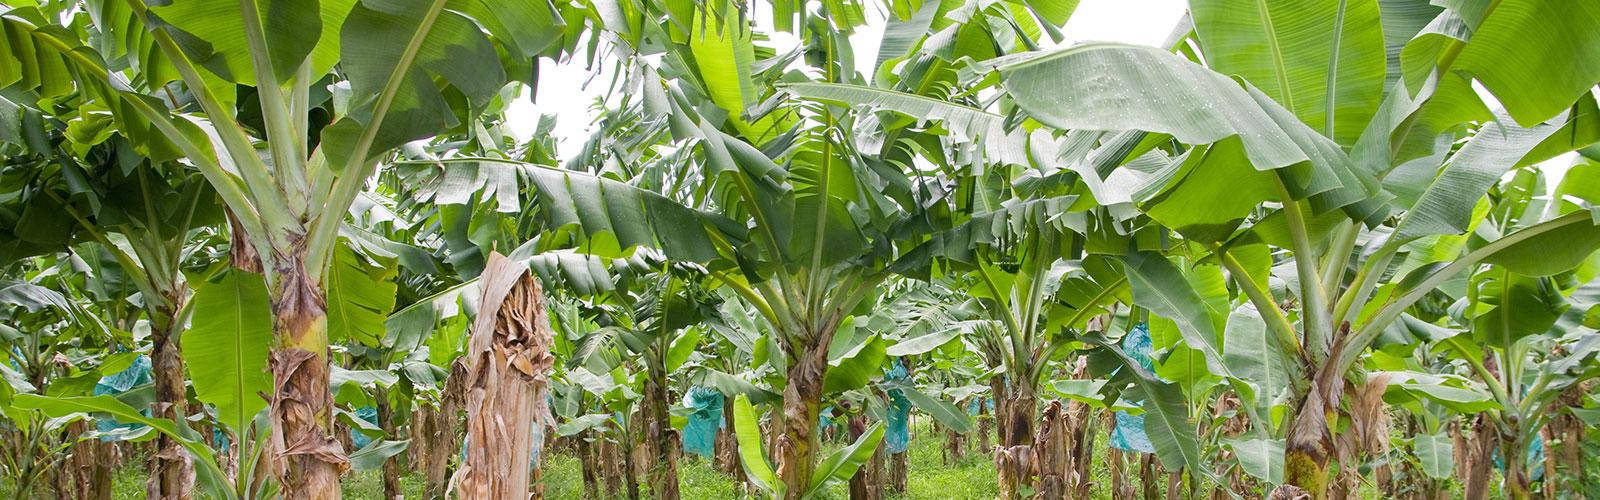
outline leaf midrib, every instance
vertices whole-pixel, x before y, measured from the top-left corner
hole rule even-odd
[[[1266,36],[1279,87],[1285,108],[1292,111],[1296,109],[1288,81],[1286,68],[1282,49],[1279,44],[1274,24],[1266,0],[1256,0],[1255,3],[1260,17],[1263,30]]]

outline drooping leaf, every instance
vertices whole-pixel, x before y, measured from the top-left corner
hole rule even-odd
[[[349,455],[350,465],[352,469],[359,471],[376,469],[380,467],[389,459],[405,451],[409,444],[409,440],[374,440],[366,446],[354,452]]]
[[[201,284],[194,293],[192,322],[180,345],[197,398],[216,407],[220,421],[238,433],[247,429],[251,418],[268,405],[258,394],[272,394],[271,375],[267,368],[267,360],[273,337],[272,318],[266,286],[261,275],[230,269],[215,281]]]
[[[900,384],[896,387],[902,390],[907,400],[936,419],[942,425],[957,433],[966,433],[972,431],[972,419],[970,415],[954,404],[943,399],[931,396],[917,389],[912,384]]]
[[[810,479],[806,497],[815,497],[832,483],[850,480],[861,466],[871,459],[883,437],[885,428],[883,422],[875,424],[848,446],[836,450],[817,465]]]
[[[396,271],[392,261],[385,265],[373,265],[347,245],[336,245],[335,254],[326,276],[328,329],[329,340],[337,342],[349,341],[377,347],[386,334],[385,322],[394,308],[397,286],[393,279]]]
[[[1225,440],[1225,442],[1239,462],[1244,471],[1254,477],[1270,484],[1283,484],[1285,443],[1283,440],[1253,438],[1251,439]]]
[[[749,478],[759,487],[776,497],[783,497],[784,483],[779,480],[766,459],[762,443],[763,442],[755,411],[748,398],[743,395],[735,397],[734,410],[735,433],[741,462]]]

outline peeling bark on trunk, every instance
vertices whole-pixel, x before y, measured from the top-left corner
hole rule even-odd
[[[383,498],[387,500],[404,500],[404,494],[400,487],[401,463],[406,458],[402,450],[402,454],[389,457],[382,465]],[[391,407],[384,395],[381,395],[376,408],[380,425],[386,436],[393,436],[398,434],[398,427]]]
[[[474,320],[467,354],[470,366],[466,383],[467,436],[468,448],[465,461],[453,480],[456,492],[463,498],[503,500],[523,500],[528,498],[534,446],[544,444],[537,440],[535,426],[544,426],[549,419],[545,396],[549,371],[554,361],[549,349],[553,341],[541,288],[526,267],[492,252],[482,275],[482,292],[479,315]]]
[[[1019,486],[1028,485],[1036,467],[1033,446],[1034,438],[1033,425],[1037,403],[1035,397],[1021,388],[1010,393],[1008,399],[1003,401],[1005,419],[999,424],[1005,428],[1002,442],[996,449],[994,455],[1000,498],[1009,499],[1017,498],[1020,493]]]
[[[1464,441],[1462,462],[1458,462],[1458,472],[1463,485],[1463,497],[1470,500],[1487,498],[1489,490],[1488,483],[1493,452],[1495,448],[1497,433],[1485,415],[1479,414],[1472,422],[1472,438]]]
[[[811,348],[799,355],[789,369],[782,402],[782,433],[778,438],[774,453],[778,460],[777,476],[785,483],[786,499],[797,500],[804,495],[815,465],[814,461],[817,445],[816,434],[824,371],[826,367],[826,342],[819,348]]]
[[[888,487],[891,492],[899,494],[904,493],[907,489],[908,473],[908,457],[909,451],[899,453],[891,454],[890,461]]]
[[[666,384],[667,375],[665,367],[661,365],[665,356],[664,346],[651,363],[649,378],[646,382],[644,408],[645,443],[649,444],[652,454],[648,477],[652,493],[660,500],[677,500],[680,496],[677,458],[681,455],[679,448],[681,441],[676,430],[671,426],[669,412],[670,398]]]
[[[423,472],[426,485],[425,499],[444,498],[449,488],[450,460],[460,452],[461,435],[458,431],[459,416],[465,392],[465,385],[469,371],[466,359],[458,359],[453,362],[437,407],[418,406],[417,418],[413,422],[414,445],[419,447],[412,456],[417,470]]]
[[[1154,454],[1146,453],[1139,454],[1140,472],[1140,490],[1144,498],[1149,499],[1158,498],[1158,480],[1162,474],[1161,468],[1158,463]]]
[[[173,319],[177,313],[168,314],[164,311],[156,311],[168,324],[158,326],[152,330],[152,371],[156,400],[152,407],[152,416],[158,419],[177,420],[188,417],[185,375],[178,341],[175,337]],[[189,499],[194,488],[194,465],[188,452],[173,438],[161,433],[156,439],[156,452],[149,457],[150,474],[147,484],[147,497],[153,499]]]
[[[70,456],[60,465],[63,472],[58,492],[65,498],[73,498],[91,500],[109,500],[112,496],[112,479],[117,451],[113,442],[90,439],[74,443],[70,449]],[[89,430],[86,421],[77,421],[67,427],[66,434],[75,438]]]
[[[1068,441],[1068,458],[1065,470],[1065,485],[1070,498],[1088,498],[1092,484],[1090,468],[1093,459],[1095,442],[1094,421],[1089,406],[1081,401],[1069,400],[1064,407],[1066,420],[1066,434]],[[1080,356],[1076,362],[1072,377],[1079,380],[1092,378],[1088,372],[1087,359]]]
[[[1034,498],[1038,500],[1066,498],[1068,493],[1068,479],[1071,457],[1071,442],[1065,410],[1059,401],[1051,401],[1046,406],[1041,418],[1038,432],[1032,446],[1034,461],[1034,470],[1037,475]]]
[[[584,486],[585,498],[599,498],[599,485],[600,473],[596,459],[595,445],[584,435],[592,433],[592,431],[585,431],[584,433],[574,437],[576,452],[580,461],[580,470]]]
[[[732,403],[724,403],[723,408],[723,423],[722,428],[718,430],[714,442],[716,459],[719,470],[732,477],[736,484],[744,485],[748,482],[738,454],[737,441],[734,433],[733,408]]]
[[[1285,454],[1285,484],[1297,487],[1316,500],[1323,500],[1329,493],[1329,465],[1336,451],[1328,420],[1335,417],[1338,409],[1344,383],[1341,374],[1331,373],[1332,365],[1322,367],[1313,379],[1310,390],[1298,405],[1288,431]]]
[[[1091,471],[1097,434],[1095,430],[1094,419],[1090,414],[1091,411],[1087,404],[1074,400],[1067,403],[1069,437],[1072,439],[1070,466],[1070,473],[1066,479],[1070,498],[1088,498],[1093,485]]]
[[[285,499],[335,499],[340,497],[339,478],[350,466],[345,450],[329,432],[332,428],[333,403],[329,385],[329,369],[326,304],[321,287],[309,279],[304,270],[304,256],[280,257],[274,274],[278,278],[270,293],[276,343],[269,354],[269,366],[272,371],[276,393],[271,396],[270,406],[274,424],[272,443],[274,466]]]
[[[945,433],[946,442],[945,451],[945,464],[950,465],[959,463],[964,454],[965,440],[965,435],[946,428]]]
[[[1580,491],[1583,469],[1581,444],[1585,433],[1585,423],[1572,413],[1571,408],[1582,408],[1584,395],[1588,393],[1594,382],[1586,381],[1567,388],[1557,399],[1552,406],[1556,410],[1553,417],[1546,427],[1550,435],[1546,442],[1550,445],[1551,452],[1547,455],[1545,480],[1549,485],[1546,491]]]
[[[883,498],[883,484],[870,463],[864,465],[849,479],[849,500],[878,500]],[[864,434],[867,426],[865,416],[858,414],[850,417],[848,421],[848,437],[853,442]],[[881,465],[881,446],[879,451],[874,454],[873,460]]]
[[[624,480],[622,454],[619,446],[611,440],[600,437],[595,444],[595,456],[600,465],[597,470],[606,488],[606,498],[618,498],[620,494]]]

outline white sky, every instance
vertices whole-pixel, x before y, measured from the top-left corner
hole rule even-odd
[[[580,60],[561,64],[545,59],[542,63],[536,103],[525,93],[514,102],[508,114],[509,128],[523,141],[532,132],[541,114],[554,114],[557,118],[558,149],[564,159],[573,156],[589,136],[595,114],[591,109],[598,98],[606,94],[611,79],[608,73],[593,77]],[[1063,30],[1067,44],[1083,41],[1114,41],[1154,46],[1161,43],[1184,13],[1186,4],[1185,0],[1082,0]],[[873,62],[882,36],[883,14],[876,11],[876,2],[868,2],[869,24],[850,37],[859,70],[870,79]],[[772,29],[760,25],[771,22],[767,4],[758,1],[751,17],[757,22],[759,31],[772,34]],[[780,52],[797,44],[798,40],[784,32],[772,36]]]

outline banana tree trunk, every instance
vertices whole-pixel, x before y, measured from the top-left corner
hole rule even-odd
[[[1068,489],[1070,498],[1089,498],[1092,483],[1090,470],[1095,452],[1096,438],[1094,419],[1087,404],[1077,401],[1069,401],[1067,405],[1068,425],[1068,433],[1072,441],[1068,481]]]
[[[738,453],[737,444],[734,432],[733,407],[732,403],[725,403],[722,410],[723,416],[723,427],[717,431],[714,444],[716,460],[719,470],[733,478],[735,484],[745,485],[747,481]]]
[[[876,476],[870,464],[864,464],[849,480],[849,500],[877,500],[882,498],[883,485]],[[866,416],[859,414],[851,416],[848,421],[848,436],[852,442],[865,433],[866,426]],[[879,454],[875,453],[873,460],[881,461]]]
[[[892,454],[889,472],[889,477],[888,486],[890,491],[898,494],[903,493],[907,490],[908,472],[908,458],[909,450],[904,452]]]
[[[470,366],[466,383],[467,435],[468,448],[465,461],[455,477],[456,489],[463,498],[502,500],[524,500],[528,498],[535,446],[542,445],[536,427],[545,425],[549,418],[546,397],[549,370],[554,363],[550,350],[553,339],[545,310],[542,289],[525,266],[511,261],[497,253],[491,253],[483,274],[480,310],[473,323],[468,352]]]
[[[1332,373],[1333,366],[1329,363],[1317,371],[1309,390],[1296,409],[1288,431],[1285,453],[1285,484],[1303,490],[1315,500],[1323,500],[1329,496],[1329,465],[1336,451],[1329,424],[1330,419],[1336,418],[1344,382],[1341,374]]]
[[[999,425],[1004,428],[1002,441],[996,450],[994,455],[1000,498],[1009,499],[1017,498],[1021,491],[1019,487],[1029,484],[1035,468],[1033,423],[1036,417],[1037,401],[1031,390],[1025,387],[1010,388],[1002,404],[1004,418]]]
[[[1032,446],[1034,465],[1038,477],[1035,489],[1035,498],[1041,500],[1067,498],[1071,448],[1072,446],[1070,432],[1068,428],[1068,418],[1060,401],[1051,401],[1044,410],[1038,433]]]
[[[574,437],[576,450],[579,457],[581,474],[584,486],[585,498],[599,498],[599,472],[595,454],[596,445],[583,434],[590,434],[594,431],[586,431]]]
[[[62,472],[58,480],[57,493],[64,497],[88,500],[108,500],[112,498],[112,478],[115,449],[112,442],[89,439],[74,443],[69,449],[71,454],[60,465]],[[80,420],[69,425],[65,434],[76,438],[89,430],[87,422]]]
[[[404,494],[400,487],[401,464],[406,458],[403,451],[401,455],[391,456],[384,461],[382,468],[383,499],[388,500],[403,500]],[[398,432],[398,425],[394,410],[388,401],[387,394],[380,394],[380,398],[377,404],[377,414],[381,428],[387,436],[395,436]]]
[[[805,492],[813,472],[817,444],[816,433],[826,360],[826,343],[818,347],[810,347],[800,354],[789,369],[783,396],[781,434],[778,438],[775,454],[778,460],[778,475],[786,488],[786,499],[799,500]]]
[[[152,332],[152,371],[156,399],[152,414],[154,418],[176,421],[188,416],[184,369],[174,324],[175,311],[169,315],[164,311],[154,312],[165,325],[156,325]],[[186,450],[173,438],[161,433],[156,440],[156,452],[149,457],[150,474],[146,487],[148,498],[166,500],[191,498],[195,479],[192,459]]]
[[[450,458],[460,452],[461,437],[457,427],[459,413],[464,402],[465,386],[469,371],[467,361],[459,358],[453,362],[437,407],[423,410],[424,419],[413,424],[422,426],[421,439],[426,442],[421,458],[422,463],[420,469],[425,473],[426,489],[426,498],[444,498],[447,491],[450,474]]]
[[[646,382],[644,407],[645,417],[646,442],[653,453],[648,476],[652,491],[659,500],[676,500],[680,497],[677,460],[679,440],[676,430],[671,425],[668,407],[670,402],[667,386],[667,373],[663,365],[665,350],[664,346],[649,362],[649,378]]]
[[[606,488],[606,498],[619,498],[622,490],[622,485],[625,481],[624,477],[623,454],[617,444],[611,440],[603,437],[596,440],[596,457],[599,462],[599,471]]]
[[[1525,435],[1513,432],[1502,436],[1500,443],[1500,456],[1504,464],[1502,492],[1504,497],[1516,500],[1525,500],[1531,497],[1527,458],[1527,441]]]
[[[976,439],[977,437],[977,452],[986,454],[992,453],[991,440],[991,435],[994,417],[988,413],[986,401],[981,395],[977,400],[978,407]]]
[[[991,397],[994,404],[994,411],[991,420],[993,424],[995,435],[995,444],[1003,447],[1007,442],[1006,431],[1009,421],[1005,416],[1008,399],[1004,376],[998,375],[990,378],[989,382],[991,389]],[[994,453],[994,449],[987,449],[987,453]]]
[[[1471,426],[1472,438],[1464,440],[1463,460],[1458,464],[1458,473],[1462,482],[1464,498],[1473,500],[1486,498],[1489,490],[1488,483],[1493,451],[1496,445],[1497,433],[1485,415],[1479,414],[1473,420]]]
[[[958,464],[963,456],[965,444],[964,435],[953,430],[949,429],[945,429],[945,460],[946,464]]]
[[[1155,454],[1151,453],[1138,453],[1140,480],[1140,489],[1143,498],[1159,498],[1158,490],[1159,486],[1158,480],[1163,474],[1162,469],[1156,458]]]
[[[1546,456],[1544,481],[1548,484],[1547,491],[1579,491],[1583,476],[1582,443],[1586,427],[1583,421],[1571,412],[1571,409],[1582,407],[1585,395],[1589,393],[1596,381],[1591,380],[1578,383],[1565,389],[1551,406],[1553,411],[1549,423],[1544,427],[1549,436],[1544,442],[1550,445],[1550,452]]]
[[[344,447],[331,435],[333,406],[329,383],[330,370],[325,296],[323,289],[306,274],[304,255],[274,258],[276,281],[269,294],[274,321],[275,344],[269,354],[269,364],[276,390],[270,405],[274,428],[272,436],[276,472],[283,496],[289,499],[340,499],[339,478],[350,466]]]

